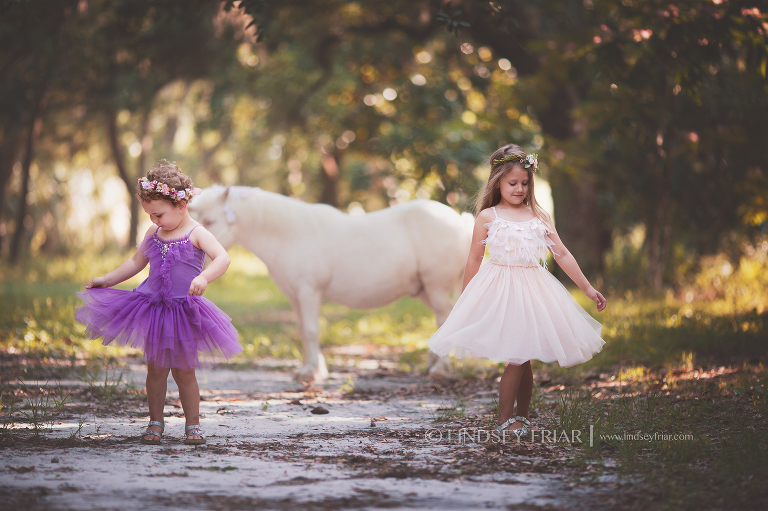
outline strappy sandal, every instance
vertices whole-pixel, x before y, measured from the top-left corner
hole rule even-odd
[[[530,421],[526,418],[521,416],[516,416],[509,419],[502,424],[496,426],[495,428],[498,434],[503,438],[505,435],[505,429],[510,425],[517,421],[523,424],[521,427],[514,429],[511,433],[515,435],[519,439],[523,438],[529,433],[529,429],[531,425]]]
[[[186,439],[182,442],[186,445],[201,445],[206,444],[206,438],[204,434],[199,425],[190,425],[185,427],[185,433]],[[202,438],[196,439],[191,439],[190,436],[199,436]]]
[[[149,425],[140,438],[140,443],[147,445],[160,445],[164,429],[164,424],[158,421],[149,421]],[[157,426],[161,428],[161,432],[158,433],[149,429],[150,426]],[[153,436],[157,438],[157,440],[148,440],[144,438],[146,436]]]

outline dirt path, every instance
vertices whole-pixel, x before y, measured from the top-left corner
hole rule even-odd
[[[348,374],[334,373],[322,386],[305,389],[293,381],[289,371],[218,369],[200,372],[202,426],[208,436],[208,445],[195,448],[179,443],[185,420],[180,416],[175,385],[169,380],[165,439],[162,446],[141,446],[136,439],[148,420],[142,399],[117,396],[107,405],[88,398],[88,384],[78,381],[60,382],[75,397],[51,432],[35,438],[17,431],[4,437],[0,465],[0,497],[5,509],[64,510],[161,509],[295,509],[303,505],[311,509],[568,509],[606,505],[617,488],[615,476],[606,473],[588,480],[573,477],[588,474],[590,467],[575,468],[564,449],[540,443],[509,441],[502,443],[486,438],[494,383],[482,381],[461,389],[464,399],[460,402],[452,382],[432,382],[420,376],[388,375],[374,371],[357,375],[352,383]],[[136,365],[123,374],[123,381],[143,387],[143,369]],[[329,411],[321,415],[310,413],[316,405]]]

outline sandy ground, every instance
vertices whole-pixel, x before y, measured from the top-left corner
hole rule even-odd
[[[359,509],[563,509],[609,507],[618,486],[615,476],[606,472],[587,479],[590,466],[574,467],[564,450],[543,444],[510,440],[504,443],[487,438],[494,381],[462,387],[464,414],[451,414],[459,398],[449,382],[433,382],[421,376],[357,372],[352,389],[349,373],[333,373],[324,384],[306,389],[294,381],[290,371],[259,368],[248,370],[214,369],[200,372],[202,426],[208,437],[208,445],[194,448],[180,444],[184,423],[172,378],[166,408],[166,435],[161,446],[139,445],[137,437],[149,418],[141,398],[116,399],[108,404],[88,399],[87,383],[75,380],[59,382],[76,396],[51,431],[36,439],[21,430],[7,436],[0,450],[0,509],[90,510],[155,509]],[[126,370],[121,380],[143,388],[143,368],[139,364]],[[319,416],[310,411],[319,404],[330,412]],[[25,382],[29,388],[44,382]]]

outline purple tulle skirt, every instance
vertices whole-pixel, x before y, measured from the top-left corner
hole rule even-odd
[[[85,304],[75,309],[75,318],[86,325],[86,335],[93,339],[102,337],[104,346],[114,341],[118,344],[142,349],[146,361],[154,366],[187,369],[201,367],[201,354],[206,362],[209,357],[213,361],[223,358],[228,359],[244,350],[238,342],[238,333],[231,323],[231,319],[208,299],[198,296],[152,301],[149,295],[135,290],[131,291],[108,288],[94,288],[76,293]]]

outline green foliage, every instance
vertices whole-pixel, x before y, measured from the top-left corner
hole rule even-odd
[[[108,364],[102,368],[99,364],[91,364],[83,369],[82,373],[79,379],[88,384],[90,396],[97,400],[109,404],[119,398],[123,389],[120,388],[123,380],[123,370],[118,367],[112,367]]]
[[[324,305],[321,312],[324,316],[325,332],[321,337],[321,342],[328,345],[355,343],[372,343],[393,346],[425,346],[428,339],[436,329],[436,325],[433,314],[421,301],[413,298],[404,298],[394,303],[374,311],[356,310],[328,303]]]
[[[461,21],[462,11],[460,10],[452,10],[452,2],[448,2],[445,7],[448,11],[439,10],[435,18],[438,21],[445,24],[448,32],[454,32],[458,37],[459,33],[459,27],[470,27],[471,25],[465,21]]]
[[[536,148],[536,125],[513,96],[514,74],[497,68],[488,50],[479,55],[468,45],[462,51],[453,37],[437,32],[441,24],[433,20],[420,28],[421,5],[365,6],[344,1],[327,4],[248,2],[224,5],[229,14],[210,12],[215,4],[159,2],[151,5],[106,0],[77,7],[63,25],[65,74],[54,85],[58,108],[47,113],[35,149],[37,166],[33,166],[32,184],[38,194],[31,208],[30,249],[50,253],[93,243],[98,247],[113,242],[117,212],[111,206],[125,201],[123,186],[132,194],[131,179],[160,157],[176,160],[202,187],[214,182],[254,185],[315,201],[322,200],[344,208],[355,202],[370,210],[417,197],[431,197],[464,207],[479,186],[473,171],[510,132],[519,143]],[[258,33],[271,33],[261,44],[251,39],[252,30],[241,31],[250,21],[239,8],[252,15]],[[113,161],[122,161],[120,182],[114,179]],[[93,175],[99,186],[86,190]],[[103,113],[82,118],[85,111]],[[113,117],[115,130],[105,129]],[[75,215],[79,221],[64,222]]]
[[[462,359],[452,359],[452,365],[454,373],[462,378],[471,379],[481,377],[497,376],[499,373],[499,365],[486,359],[483,359],[467,357]]]
[[[237,468],[239,467],[229,466],[221,467],[217,466],[211,466],[206,468],[210,471],[218,471],[225,472],[235,470],[239,469]]]
[[[765,221],[765,144],[768,82],[761,70],[768,57],[768,41],[761,16],[741,7],[740,2],[704,3],[691,0],[673,4],[652,0],[636,0],[621,3],[589,2],[572,25],[572,31],[553,31],[546,37],[552,44],[547,47],[545,66],[567,67],[567,73],[557,70],[557,81],[579,87],[581,100],[572,115],[583,128],[577,136],[565,140],[547,139],[550,166],[555,176],[562,171],[596,180],[606,228],[619,228],[618,237],[641,225],[645,228],[644,247],[646,282],[657,289],[674,280],[671,263],[675,244],[683,245],[692,256],[716,250],[724,235],[736,230],[754,235]],[[538,87],[530,96],[538,104],[547,104],[546,91],[536,92],[546,70],[531,82]],[[567,158],[550,158],[559,151]]]
[[[768,239],[759,238],[753,243],[744,243],[736,258],[738,262],[732,263],[733,258],[723,253],[702,258],[698,272],[687,277],[683,293],[686,297],[715,300],[739,310],[755,310],[761,314],[768,306],[766,291],[768,287]]]
[[[19,392],[22,397],[20,406],[16,407],[12,395],[9,400],[10,405],[3,415],[3,431],[6,433],[10,432],[10,426],[15,422],[29,425],[35,437],[51,432],[56,421],[60,420],[65,414],[65,407],[70,398],[70,394],[64,392],[60,386],[53,387],[47,382],[41,386],[35,386],[24,384],[20,387]]]
[[[350,394],[354,392],[355,386],[355,381],[353,376],[349,375],[345,377],[345,383],[339,387],[338,392],[345,394]]]
[[[74,308],[80,304],[74,293],[83,287],[78,285],[61,283],[29,283],[22,285],[18,282],[1,282],[0,287],[0,346],[11,354],[28,358],[28,364],[20,368],[22,375],[33,369],[34,360],[56,359],[69,360],[73,366],[84,357],[114,357],[127,352],[119,348],[102,346],[100,341],[85,339],[82,325],[74,321]],[[57,374],[47,374],[43,377],[53,377]]]
[[[0,430],[1,435],[7,435],[11,434],[11,427],[14,423],[17,413],[18,413],[17,400],[10,389],[7,390],[3,388],[0,392],[0,416],[2,416],[2,426]]]
[[[547,427],[551,430],[562,431],[568,432],[569,436],[571,431],[580,431],[585,432],[590,430],[589,426],[595,424],[599,419],[599,413],[598,402],[594,400],[589,390],[579,390],[577,391],[570,391],[559,398],[554,405],[554,413],[545,413],[544,416]],[[586,437],[581,440],[586,441]]]

